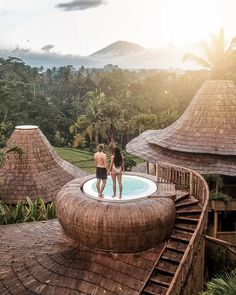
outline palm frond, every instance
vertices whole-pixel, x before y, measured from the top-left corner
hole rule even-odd
[[[183,60],[184,62],[188,60],[193,62],[205,68],[210,69],[211,69],[211,65],[203,58],[202,58],[190,53],[185,53],[183,57]]]

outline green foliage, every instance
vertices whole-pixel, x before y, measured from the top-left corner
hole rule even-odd
[[[201,291],[201,295],[235,295],[236,293],[236,270],[233,270],[232,272],[217,276],[207,283],[207,287],[206,291],[202,292]]]
[[[41,197],[39,197],[34,201],[33,201],[28,197],[26,197],[27,204],[23,204],[23,202],[20,202],[16,205],[8,205],[6,204],[2,201],[0,201],[0,223],[1,225],[6,224],[26,222],[45,220],[56,218],[56,213],[55,206],[54,202],[53,202],[46,204],[45,203]]]
[[[217,192],[219,193],[214,193],[209,196],[209,200],[217,200],[222,201],[226,203],[229,203],[232,199],[233,198],[227,195],[222,193],[223,192]]]
[[[229,259],[229,255],[227,249],[228,248],[223,247],[223,246],[211,244],[211,245],[206,247],[206,261],[208,272],[209,278],[212,278],[215,274],[220,275],[226,272],[228,272],[232,271],[235,267],[235,262],[231,261],[231,259]]]
[[[126,155],[124,159],[124,164],[126,172],[127,171],[131,171],[133,169],[131,168],[137,165],[137,164],[135,160],[131,157]]]
[[[90,173],[95,173],[95,167],[94,154],[95,150],[91,148],[91,150],[68,148],[62,148],[54,147],[55,150],[61,158],[77,166],[83,170]],[[124,156],[125,162],[125,170],[129,171],[138,163],[142,163],[140,162],[144,161],[139,158],[126,153],[125,151],[121,151]],[[105,153],[106,151],[108,158],[108,162],[110,159],[110,155],[108,151],[108,148],[105,144]]]
[[[211,71],[211,75],[213,79],[232,79],[236,64],[236,36],[232,40],[228,46],[224,35],[224,31],[225,30],[221,29],[218,34],[213,34],[209,42],[203,40],[199,45],[199,46],[204,56],[197,56],[190,53],[186,53],[183,58],[184,61],[189,60],[202,67]]]
[[[34,68],[27,65],[21,60],[13,57],[5,59],[0,57],[0,122],[9,123],[13,126],[28,123],[38,125],[42,131],[54,146],[64,146],[70,144],[81,147],[95,146],[99,141],[108,144],[113,140],[123,147],[134,137],[144,130],[164,128],[169,125],[180,116],[199,87],[207,77],[205,72],[186,72],[182,75],[160,70],[145,70],[133,71],[123,70],[116,67],[108,67],[111,69],[86,69],[82,67],[78,70],[70,66],[48,69],[44,71],[40,68]],[[9,137],[9,131],[5,131],[3,141]]]

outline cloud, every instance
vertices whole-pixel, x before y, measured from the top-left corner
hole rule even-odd
[[[53,47],[54,49],[55,45],[49,44],[46,45],[41,48],[42,51],[49,52]]]
[[[74,0],[70,2],[57,4],[56,7],[61,9],[65,11],[83,10],[89,9],[92,8],[97,7],[106,3],[104,0]]]

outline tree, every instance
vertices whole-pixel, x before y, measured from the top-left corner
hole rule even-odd
[[[213,79],[223,79],[227,78],[232,74],[232,70],[236,65],[236,37],[233,38],[228,46],[226,42],[223,29],[221,29],[218,34],[211,35],[211,42],[203,41],[199,44],[200,48],[203,53],[204,57],[201,57],[190,53],[186,53],[183,58],[183,61],[189,60],[194,62],[204,68],[211,71],[211,75]]]
[[[133,126],[138,132],[138,134],[140,134],[146,129],[153,129],[156,127],[157,123],[157,119],[156,115],[152,114],[137,114],[139,115],[135,115],[131,120],[133,121]]]
[[[86,114],[81,116],[77,118],[77,122],[70,126],[70,132],[74,134],[74,144],[81,143],[82,137],[87,134],[90,140],[96,144],[94,145],[99,145],[99,139],[106,140],[107,138],[106,119],[104,115],[105,95],[99,91],[95,91],[93,92],[88,92],[87,97],[88,101],[86,109]]]

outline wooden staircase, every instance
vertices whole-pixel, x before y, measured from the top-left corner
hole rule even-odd
[[[187,247],[197,226],[200,216],[201,212],[201,208],[198,200],[194,197],[188,194],[184,194],[176,199],[175,203],[176,207],[176,216],[175,225],[172,234],[166,244],[161,256],[159,258],[143,288],[139,295],[159,295],[166,294],[169,287],[177,269]]]

